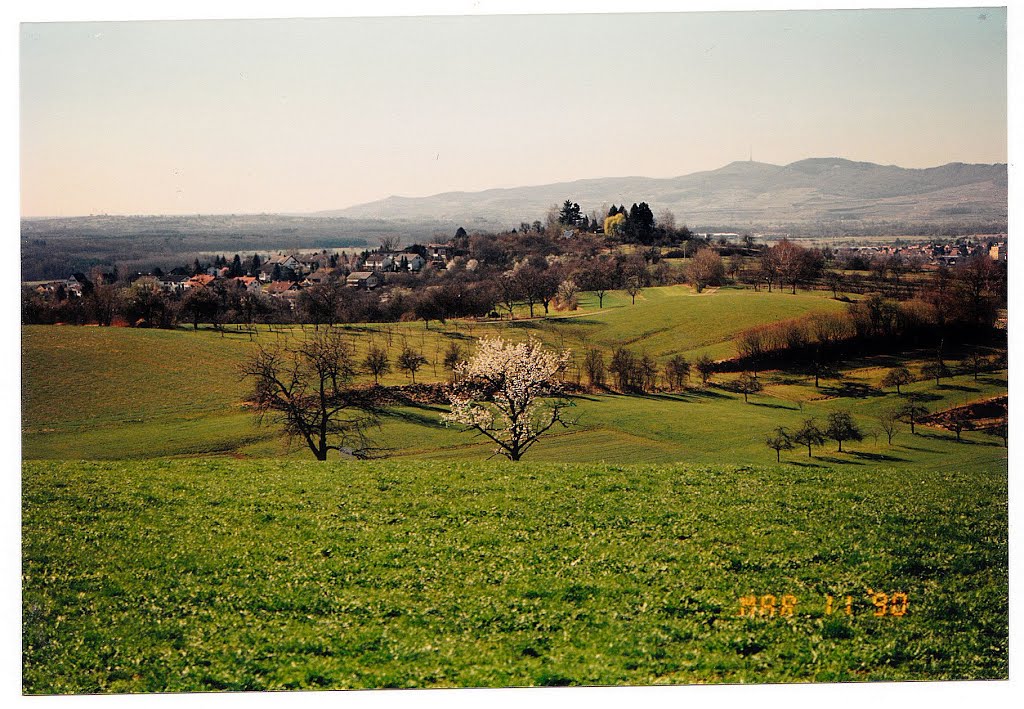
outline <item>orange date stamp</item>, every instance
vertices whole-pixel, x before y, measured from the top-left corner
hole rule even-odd
[[[801,604],[795,595],[789,594],[776,595],[771,594],[739,596],[739,617],[770,619],[793,617],[797,612],[797,607],[813,609],[816,604],[810,603]],[[867,588],[865,594],[870,603],[874,608],[872,615],[876,617],[884,617],[901,618],[907,614],[910,604],[908,593],[901,591],[886,593]],[[862,603],[855,604],[853,595],[846,595],[838,598],[831,595],[824,595],[822,609],[825,615],[841,614],[852,617],[859,611],[854,606],[863,607]]]

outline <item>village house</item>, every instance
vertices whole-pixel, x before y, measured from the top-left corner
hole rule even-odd
[[[299,255],[298,262],[305,273],[313,273],[322,270],[327,270],[331,268],[331,256],[324,251],[307,255]]]
[[[363,268],[372,271],[387,271],[393,269],[395,262],[393,255],[389,253],[375,252],[368,255],[363,264]]]
[[[397,270],[407,270],[411,272],[418,272],[425,266],[426,260],[419,254],[415,252],[403,252],[396,255],[396,262]]]
[[[332,281],[334,278],[328,268],[319,268],[308,275],[301,281],[301,285],[304,286],[321,285]]]
[[[432,260],[440,259],[446,262],[455,256],[455,247],[449,244],[444,244],[432,243],[427,245],[427,251],[428,257]]]
[[[182,289],[187,290],[193,288],[204,287],[216,280],[214,276],[206,274],[200,274],[187,279],[182,283]]]
[[[362,288],[368,290],[372,290],[380,284],[380,278],[376,273],[367,271],[359,271],[349,274],[346,280],[347,287]]]
[[[307,269],[301,264],[297,258],[291,255],[276,254],[260,266],[259,279],[264,283],[275,280],[283,280],[292,281],[306,274]],[[274,273],[278,273],[276,278]]]
[[[84,294],[92,289],[92,285],[85,275],[79,272],[75,272],[64,282],[65,291],[69,296],[82,297]]]
[[[185,288],[184,284],[188,279],[188,276],[176,274],[172,272],[161,276],[156,279],[161,290],[167,293],[181,293]]]
[[[241,276],[230,279],[230,280],[236,287],[243,288],[248,292],[258,294],[262,292],[262,285],[257,278],[250,276]]]

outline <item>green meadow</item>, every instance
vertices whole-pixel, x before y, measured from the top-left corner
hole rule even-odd
[[[739,466],[375,462],[361,463],[209,460],[131,462],[27,462],[24,467],[24,692],[42,693],[690,683],[1000,678],[1007,675],[1006,470],[916,470]],[[757,598],[753,618],[740,599]]]
[[[442,424],[439,403],[388,410],[375,437],[387,453],[385,460],[317,462],[272,427],[259,427],[243,403],[250,387],[238,368],[258,343],[284,342],[313,332],[296,326],[159,331],[118,328],[30,326],[22,328],[24,692],[53,693],[327,688],[1000,678],[1008,673],[1007,458],[1002,439],[975,430],[956,435],[938,427],[901,428],[890,446],[875,417],[903,399],[879,384],[888,368],[903,363],[916,372],[930,354],[909,352],[845,361],[839,377],[821,380],[777,371],[760,373],[765,389],[748,400],[722,386],[736,375],[715,374],[711,386],[639,396],[600,392],[573,397],[579,425],[544,438],[519,465],[494,461],[490,444]],[[479,336],[537,337],[555,349],[611,351],[619,343],[664,362],[674,354],[731,358],[735,333],[753,325],[846,307],[819,292],[775,293],[671,287],[644,289],[634,303],[621,291],[598,300],[584,293],[578,311],[515,321],[347,325],[360,357],[370,345],[419,348],[430,361],[417,375],[418,383],[447,380],[440,358],[452,341],[469,353]],[[866,434],[863,441],[783,451],[780,464],[764,440],[770,430],[835,411],[849,411]],[[1007,393],[1007,372],[1000,370],[909,384],[933,411]],[[381,383],[408,384],[406,375],[392,371]],[[741,604],[752,596],[758,601],[752,618]]]

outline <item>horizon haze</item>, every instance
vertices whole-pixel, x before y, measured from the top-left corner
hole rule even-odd
[[[564,15],[66,23],[26,24],[21,27],[22,217],[94,214],[309,213],[349,208],[394,196],[417,197],[632,175],[655,179],[675,178],[745,160],[782,166],[819,155],[912,168],[1007,162],[1006,10],[969,8]]]

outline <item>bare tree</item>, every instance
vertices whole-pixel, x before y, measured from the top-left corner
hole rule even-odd
[[[388,355],[387,350],[371,343],[363,363],[364,368],[373,375],[375,384],[379,384],[379,378],[387,374],[391,369],[390,361]]]
[[[326,460],[329,451],[334,450],[360,458],[368,457],[373,449],[369,432],[378,426],[377,410],[372,400],[365,392],[348,386],[355,375],[354,349],[341,333],[330,328],[290,347],[260,347],[241,367],[242,377],[254,380],[255,388],[248,400],[253,407],[260,424],[270,421],[282,426],[290,438],[300,438],[320,461]]]
[[[715,369],[715,362],[706,354],[702,354],[696,361],[695,366],[701,378],[701,384],[706,387]]]
[[[460,343],[456,341],[450,341],[443,357],[443,363],[445,367],[451,371],[454,379],[458,367],[464,360],[464,356],[463,349]]]
[[[901,419],[900,409],[896,408],[887,408],[878,413],[876,418],[882,431],[886,434],[888,445],[891,446],[894,437],[898,434],[899,430],[898,424]]]
[[[398,235],[383,235],[378,238],[381,253],[389,253],[397,251],[402,241],[402,237]]]
[[[639,277],[632,276],[627,279],[625,289],[626,293],[631,297],[631,304],[635,304],[635,298],[642,290]]]
[[[711,285],[719,285],[724,277],[725,271],[720,254],[714,248],[705,247],[698,250],[694,255],[687,266],[687,275],[689,280],[694,286],[698,293],[702,292],[705,287]]]
[[[602,352],[595,348],[587,350],[584,360],[584,368],[591,386],[603,386],[605,382],[605,375],[606,369],[604,356]]]
[[[899,366],[889,370],[883,378],[881,383],[883,387],[890,387],[895,386],[898,395],[901,394],[900,387],[908,384],[913,381],[913,377],[909,369],[904,366]]]
[[[760,392],[764,387],[756,377],[747,372],[743,372],[737,380],[737,389],[743,394],[745,402],[748,402],[748,395],[754,393]]]
[[[575,309],[576,301],[576,296],[579,292],[579,288],[576,282],[571,277],[561,282],[558,288],[558,292],[557,296],[563,305],[570,309]]]
[[[415,384],[415,374],[428,361],[421,352],[407,345],[403,348],[397,359],[397,365],[400,370],[408,373],[411,378],[413,384]]]
[[[812,446],[821,445],[825,442],[825,434],[819,427],[815,419],[810,418],[804,420],[800,427],[793,435],[793,441],[798,444],[806,446],[808,450],[808,457],[812,457]]]
[[[685,387],[690,375],[691,365],[682,354],[675,354],[665,366],[665,375],[670,387],[677,390],[681,390]]]
[[[863,440],[863,434],[857,424],[849,413],[845,412],[833,412],[828,415],[826,428],[824,432],[829,438],[837,441],[838,445],[838,451],[842,453],[842,444],[844,440],[860,441]]]
[[[767,435],[765,443],[769,448],[776,451],[777,455],[777,462],[781,462],[781,450],[791,450],[794,446],[793,440],[787,430],[783,427],[777,427],[772,434]]]
[[[920,403],[919,397],[908,395],[906,404],[899,409],[900,420],[907,422],[910,426],[912,435],[915,434],[915,427],[917,422],[929,413],[928,409]]]

